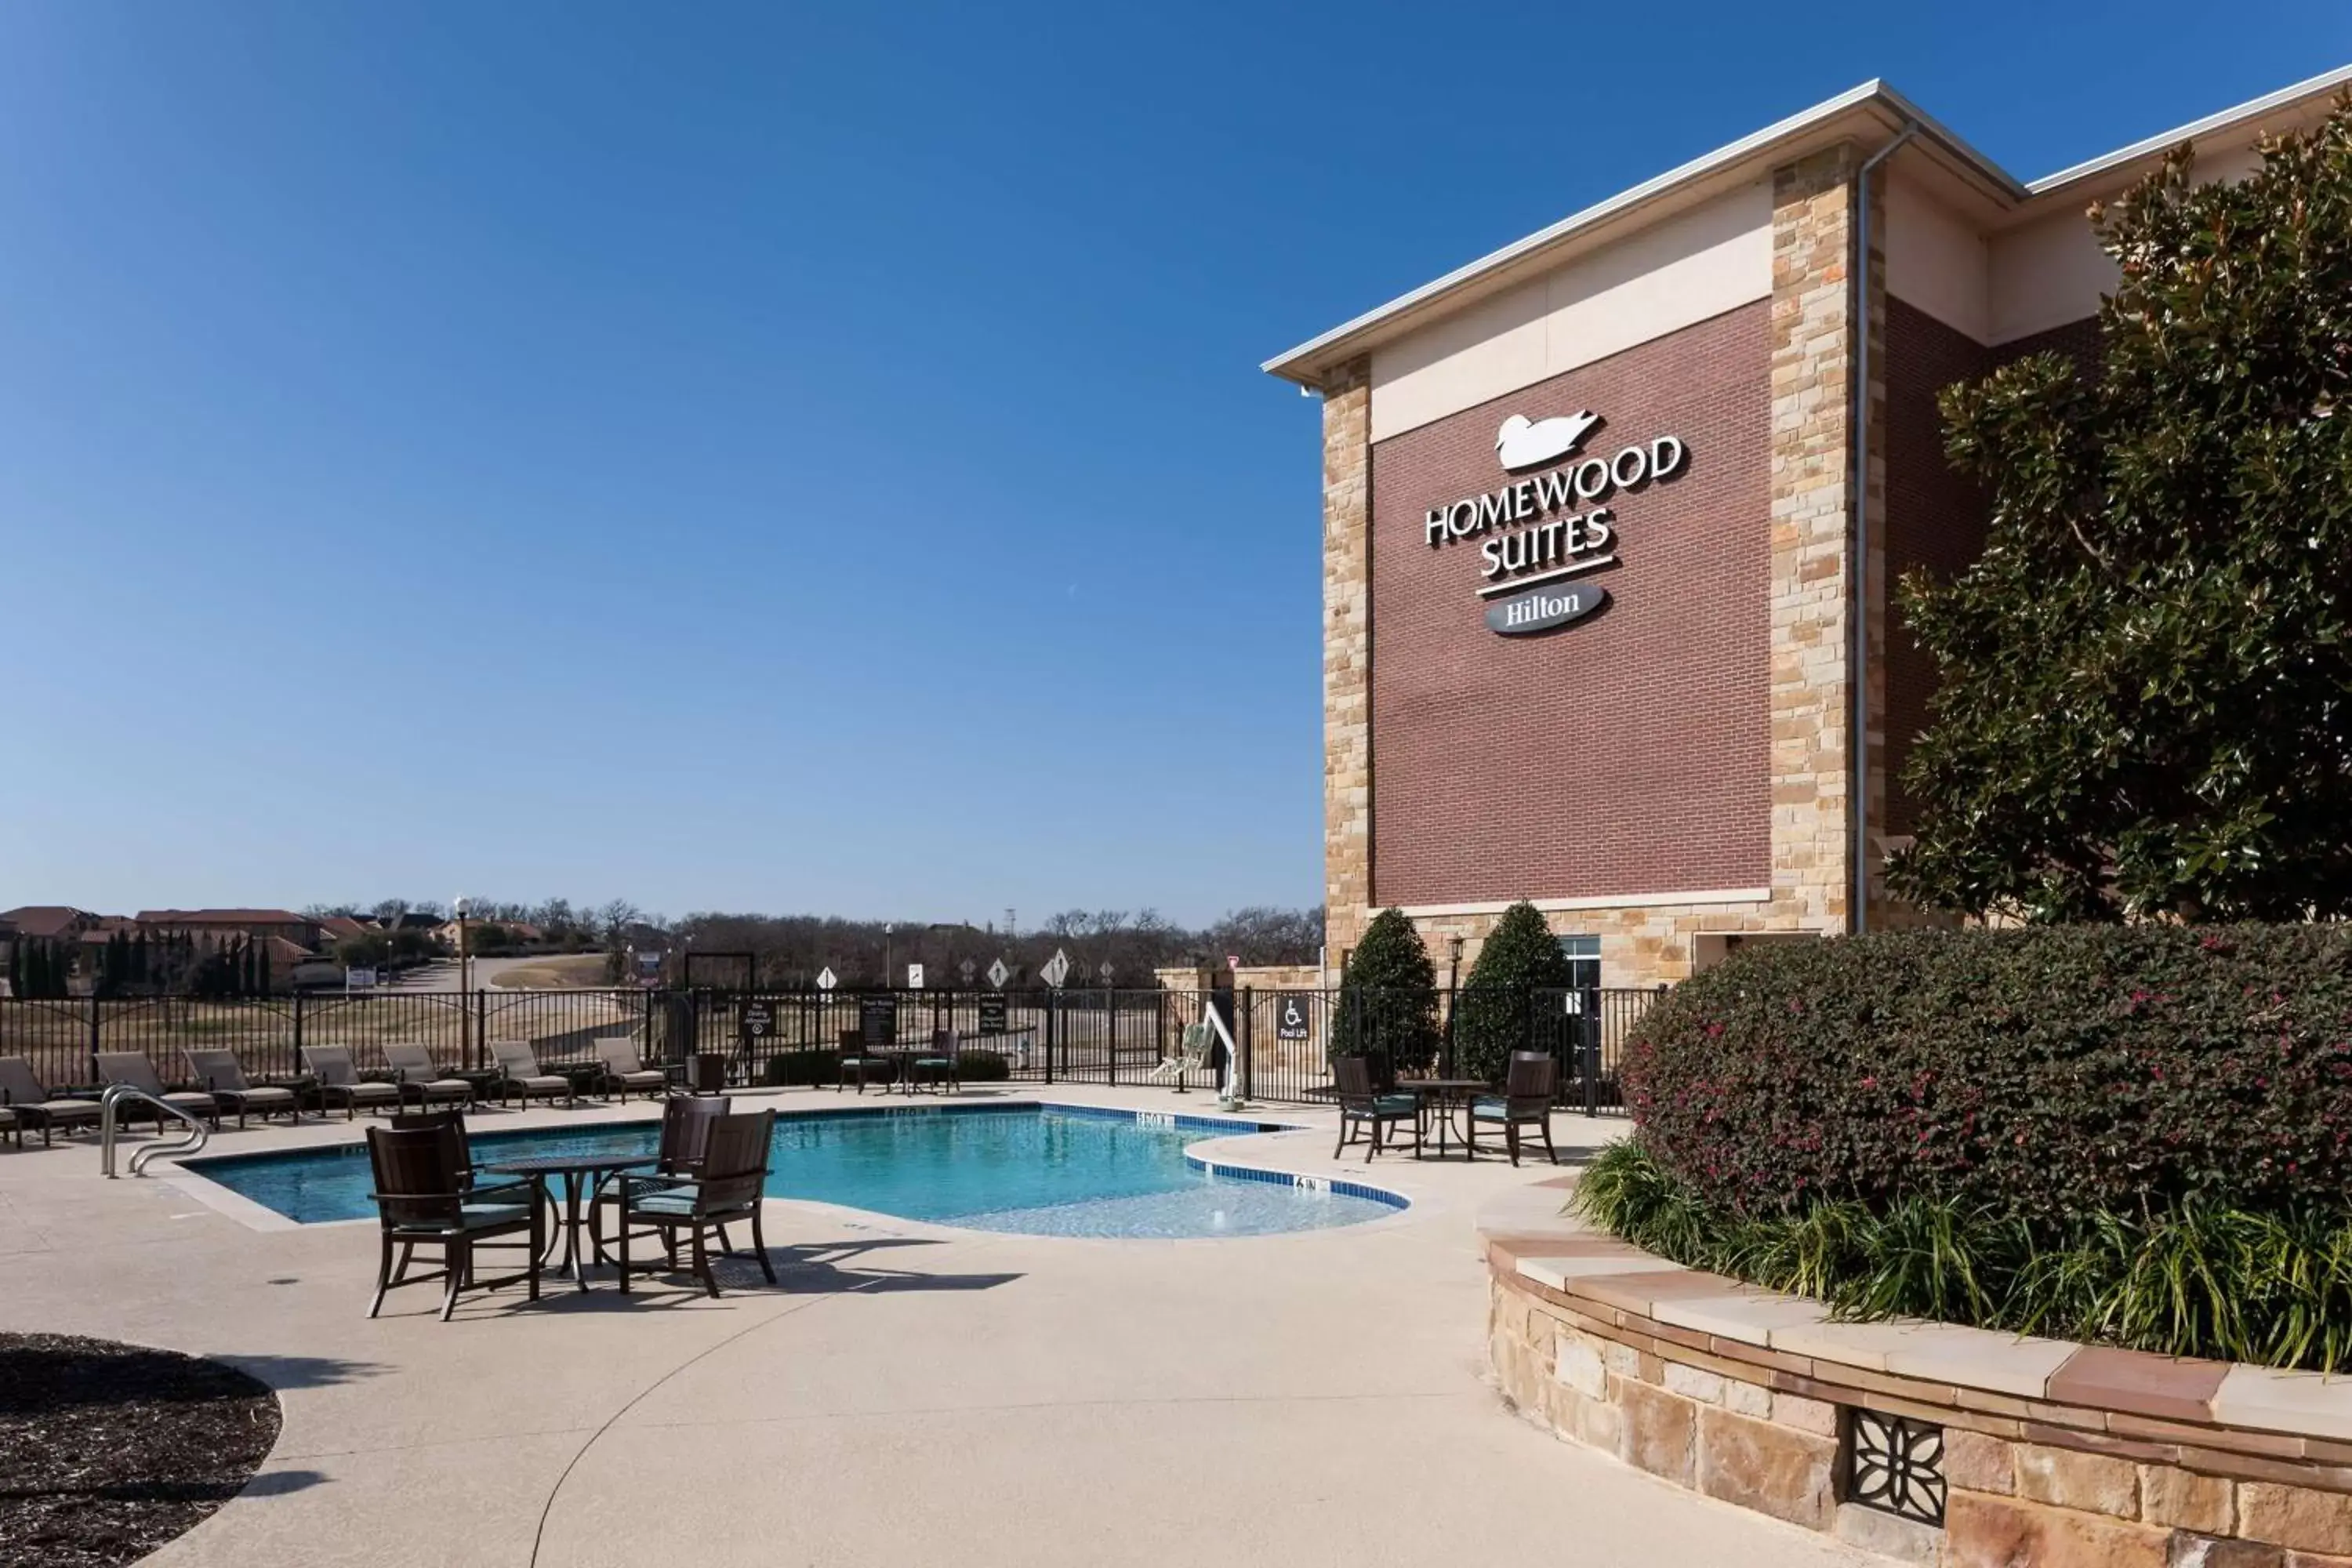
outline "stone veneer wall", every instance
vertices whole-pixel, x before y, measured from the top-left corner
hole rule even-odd
[[[1323,388],[1323,502],[1325,805],[1327,881],[1327,942],[1334,960],[1360,939],[1371,899],[1370,554],[1370,360],[1359,359],[1327,381]]]
[[[1690,975],[1702,934],[1835,933],[1847,929],[1852,881],[1850,628],[1853,462],[1851,419],[1855,302],[1853,284],[1857,149],[1843,143],[1774,170],[1770,349],[1770,882],[1761,900],[1695,904],[1643,901],[1547,912],[1554,931],[1601,936],[1604,985],[1669,984]],[[1327,923],[1334,969],[1372,913],[1370,786],[1375,753],[1370,711],[1369,362],[1358,360],[1324,389],[1324,531]],[[1870,488],[1870,850],[1874,866],[1888,826],[1885,662],[1887,636],[1885,325],[1883,187],[1873,189],[1873,253],[1866,317],[1873,338],[1873,449],[1865,480]],[[1465,964],[1494,923],[1493,913],[1429,913],[1415,921],[1434,952],[1454,934],[1471,943]],[[1874,876],[1869,910],[1874,927],[1921,923],[1923,914],[1887,897]],[[1544,896],[1545,889],[1496,889],[1493,897]]]
[[[1511,1241],[1491,1239],[1490,1357],[1503,1394],[1529,1420],[1680,1485],[1906,1562],[1977,1568],[2352,1568],[2352,1441],[2211,1426],[2203,1405],[2151,1394],[2122,1369],[2130,1352],[2076,1351],[2091,1366],[2074,1386],[2113,1394],[2099,1404],[2062,1404],[1881,1373],[1675,1327],[1601,1300],[1608,1289],[1571,1296],[1520,1276]],[[1942,1426],[1948,1501],[1942,1531],[1841,1500],[1842,1425],[1856,1406]]]

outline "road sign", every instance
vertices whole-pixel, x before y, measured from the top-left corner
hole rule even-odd
[[[961,975],[967,987],[971,984],[977,972],[976,961],[968,957],[962,961],[959,966]]]
[[[820,973],[816,978],[816,985],[821,991],[829,992],[836,987],[837,977],[828,965]]]
[[[1071,966],[1070,962],[1065,951],[1057,949],[1054,956],[1042,969],[1041,975],[1049,986],[1058,989],[1063,984]]]
[[[896,1040],[896,998],[890,993],[860,995],[859,1000],[859,1022],[864,1045],[869,1047],[893,1045]]]
[[[1101,983],[1107,986],[1110,984],[1115,973],[1115,966],[1110,961],[1105,961],[1099,964],[1097,973]]]
[[[993,962],[987,972],[987,977],[992,986],[1001,990],[1004,985],[1011,973],[1003,960],[1000,958]]]
[[[909,963],[907,967],[907,988],[910,990],[920,990],[924,988],[924,965],[920,963]]]
[[[1282,1041],[1307,1041],[1312,1037],[1302,997],[1293,994],[1285,994],[1280,998],[1276,1024],[1276,1038]]]
[[[982,1036],[1001,1036],[1009,1032],[1008,998],[1001,990],[982,994],[979,1003],[979,1029]]]
[[[745,1005],[740,1016],[740,1031],[746,1046],[756,1045],[772,1033],[775,1020],[772,1005],[766,1001],[754,1001]]]
[[[373,967],[351,967],[346,970],[345,979],[347,991],[373,989],[378,984],[378,971]]]

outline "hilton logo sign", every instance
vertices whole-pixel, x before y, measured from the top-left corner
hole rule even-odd
[[[1549,471],[1517,479],[1492,491],[1427,510],[1424,524],[1426,543],[1437,550],[1478,537],[1484,583],[1476,591],[1482,599],[1516,595],[1614,563],[1617,517],[1612,503],[1678,477],[1686,468],[1687,449],[1680,437],[1665,436],[1622,448],[1612,458],[1578,456],[1587,437],[1604,422],[1597,414],[1583,412],[1536,420],[1516,414],[1504,421],[1496,436],[1496,458],[1507,474],[1549,468]],[[1532,593],[1490,606],[1486,618],[1492,630],[1509,637],[1548,630],[1584,617],[1608,600],[1604,590],[1584,587]]]

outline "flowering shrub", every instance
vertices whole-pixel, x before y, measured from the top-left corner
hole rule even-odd
[[[1753,948],[1678,986],[1649,1009],[1630,1038],[1622,1070],[1642,1146],[1703,1205],[1749,1217],[1796,1214],[1819,1202],[1857,1202],[1876,1210],[1919,1197],[2030,1222],[2171,1212],[2192,1198],[2255,1212],[2344,1207],[2352,1185],[2352,929],[2249,925],[2213,928],[2087,927],[1894,933]]]

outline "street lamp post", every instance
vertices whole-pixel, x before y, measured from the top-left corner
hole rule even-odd
[[[1448,1008],[1446,1025],[1446,1074],[1451,1077],[1454,1069],[1454,1052],[1459,1000],[1459,971],[1465,945],[1465,939],[1458,934],[1449,938],[1449,953],[1450,963]]]
[[[468,900],[463,894],[452,900],[458,926],[457,957],[460,1003],[460,1059],[479,1062],[472,1057],[472,1046],[469,1042],[469,964],[467,933]]]
[[[895,931],[895,923],[885,922],[885,963],[883,968],[883,977],[886,989],[894,989],[892,958],[892,940]]]

